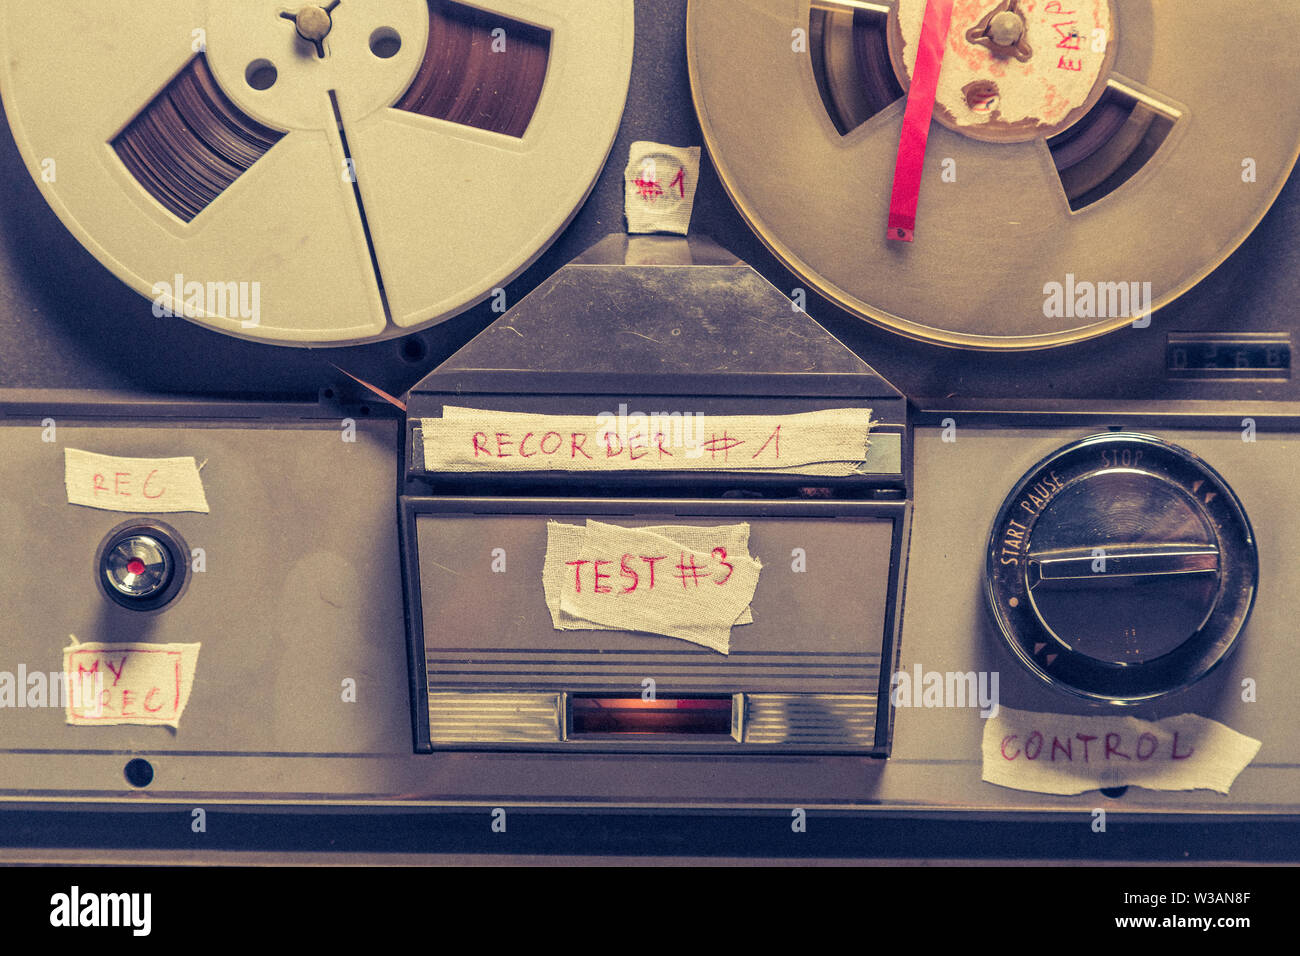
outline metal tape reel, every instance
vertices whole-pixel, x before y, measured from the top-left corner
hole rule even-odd
[[[508,19],[497,39],[508,46],[514,24],[550,31],[545,84],[523,136],[517,137],[393,108],[415,80],[429,44],[431,18],[456,5],[439,0],[344,0],[332,9],[325,57],[282,15],[292,6],[276,0],[68,0],[53,5],[7,4],[0,16],[0,82],[14,138],[47,201],[82,244],[129,286],[183,315],[186,307],[166,290],[196,290],[187,319],[231,335],[284,345],[347,345],[403,335],[451,317],[485,298],[529,266],[567,225],[595,184],[617,133],[629,84],[633,43],[633,0],[482,0],[475,8]],[[112,143],[200,56],[223,94],[250,121],[284,134],[188,223],[159,202],[123,162]],[[258,316],[215,300],[217,292],[256,300]],[[483,60],[497,52],[480,44],[472,53]]]
[[[1300,79],[1291,62],[1290,38],[1300,29],[1300,4],[1285,0],[1242,4],[1226,0],[1182,4],[1115,0],[1115,53],[1108,80],[1175,121],[1160,147],[1123,186],[1077,211],[1072,210],[1045,138],[1019,143],[985,143],[932,123],[914,244],[887,242],[885,227],[905,102],[902,98],[842,136],[821,97],[806,42],[800,50],[799,31],[808,32],[812,5],[806,0],[691,0],[688,15],[688,59],[695,102],[711,156],[734,203],[769,248],[807,282],[852,313],[910,337],[942,345],[994,350],[1032,349],[1069,344],[1117,329],[1173,300],[1207,275],[1243,242],[1280,192],[1300,152]],[[1083,296],[1084,282],[1103,297],[1134,291],[1123,314],[1089,314],[1085,299],[1049,302],[1052,284]],[[869,4],[818,0],[815,6],[895,9],[900,0]],[[942,181],[946,161],[956,181]],[[955,13],[952,34],[965,32]]]

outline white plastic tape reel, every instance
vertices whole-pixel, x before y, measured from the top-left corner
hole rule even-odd
[[[0,15],[0,79],[8,118],[23,156],[49,203],[82,244],[131,287],[156,300],[160,287],[195,283],[243,290],[256,283],[258,310],[255,323],[242,311],[200,300],[195,322],[237,336],[286,345],[345,345],[402,335],[449,318],[487,297],[530,265],[574,217],[603,168],[619,126],[629,83],[633,49],[633,0],[476,0],[475,8],[551,32],[543,92],[521,139],[392,108],[416,77],[428,44],[431,14],[428,0],[341,0],[334,8],[324,59],[282,15],[302,8],[282,0],[60,0],[56,3],[7,3]],[[188,224],[159,203],[126,168],[111,143],[201,52],[223,93],[248,116],[285,135]],[[275,85],[256,90],[254,74],[269,63],[275,69]],[[395,56],[372,50],[376,36],[401,41]]]
[[[1293,0],[1162,2],[1155,0],[1113,0],[1109,35],[1098,34],[1099,7],[1087,24],[1067,28],[1059,43],[1115,45],[1099,77],[1173,121],[1170,133],[1132,177],[1095,202],[1072,209],[1046,139],[1038,134],[1023,142],[984,142],[935,121],[930,126],[914,244],[887,241],[886,225],[905,102],[901,97],[841,136],[818,90],[809,27],[814,8],[889,17],[891,45],[899,42],[899,10],[914,29],[925,0],[689,0],[687,38],[693,94],[709,152],[733,201],[769,248],[806,282],[853,313],[904,335],[942,345],[1001,350],[1042,348],[1076,342],[1127,326],[1182,294],[1223,261],[1259,223],[1286,181],[1300,152],[1300,71],[1295,68],[1294,36],[1300,35],[1300,2]],[[1086,289],[1108,295],[1120,285],[1139,294],[1120,315],[1090,314],[1082,291],[1078,310],[1071,294]],[[949,40],[960,43],[1000,1],[955,3]],[[1050,66],[1082,58],[1031,31],[1035,59],[1050,55]],[[1072,9],[1073,5],[1039,0],[1021,5],[1034,18]],[[972,46],[952,58],[956,70],[977,54]],[[1014,72],[1015,62],[990,65],[994,77]]]

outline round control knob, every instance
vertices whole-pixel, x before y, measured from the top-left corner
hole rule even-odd
[[[1086,438],[1051,455],[1026,474],[1004,502],[991,531],[986,564],[986,597],[1003,638],[1023,664],[1047,683],[1086,698],[1123,704],[1153,699],[1189,686],[1228,656],[1249,615],[1257,586],[1258,560],[1252,528],[1238,499],[1218,474],[1190,452],[1157,438],[1133,433],[1107,433]]]
[[[141,534],[133,534],[117,541],[107,553],[104,570],[108,586],[123,596],[131,599],[150,598],[165,588],[169,582],[173,571],[172,561],[165,546],[152,536]]]
[[[185,580],[185,557],[188,553],[175,532],[164,526],[132,523],[115,528],[101,546],[97,559],[97,577],[106,595],[121,606],[140,611],[154,610],[172,601],[182,591]]]

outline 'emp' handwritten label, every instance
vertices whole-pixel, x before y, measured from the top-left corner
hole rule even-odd
[[[143,513],[210,512],[195,458],[143,459],[113,457],[67,448],[65,452],[65,482],[68,503],[115,512]]]
[[[752,622],[751,603],[762,565],[748,554],[748,526],[626,528],[589,520],[585,527],[549,522],[543,584],[554,625],[558,630],[581,629],[625,630],[676,637],[728,654],[732,626]]]
[[[84,726],[126,724],[177,726],[193,686],[200,644],[88,643],[74,643],[64,649],[63,669],[68,693],[66,712],[68,724]]]
[[[871,410],[850,408],[776,416],[646,415],[619,416],[545,415],[448,407],[441,418],[421,420],[425,470],[437,472],[608,471],[759,471],[829,477],[862,474],[870,442]]]
[[[1209,789],[1226,795],[1237,776],[1254,758],[1262,743],[1212,720],[1191,713],[1152,722],[1116,716],[1085,717],[1025,712],[1002,707],[997,716],[986,721],[983,742],[983,780],[1009,788],[1060,795],[1072,795],[1095,789],[1132,785],[1158,790]]]

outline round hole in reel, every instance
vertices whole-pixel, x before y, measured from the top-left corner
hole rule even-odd
[[[371,51],[377,58],[388,59],[396,55],[401,49],[401,38],[397,31],[389,27],[382,27],[372,32],[369,43]]]
[[[275,85],[278,78],[278,71],[270,60],[260,58],[250,63],[245,72],[245,78],[249,87],[258,91],[268,90]]]

